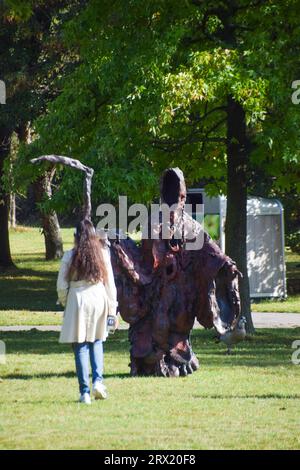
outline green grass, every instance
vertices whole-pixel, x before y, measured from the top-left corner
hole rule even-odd
[[[0,364],[0,449],[7,449],[205,449],[209,448],[234,449],[299,449],[300,395],[300,367],[291,363],[292,341],[300,338],[300,328],[296,329],[258,330],[257,334],[239,346],[232,356],[224,356],[224,346],[214,342],[212,331],[194,330],[192,336],[194,348],[201,362],[201,369],[187,378],[170,379],[158,378],[130,378],[128,369],[129,349],[126,331],[119,331],[107,341],[105,349],[105,378],[110,394],[108,401],[94,402],[90,408],[77,404],[77,384],[72,353],[69,346],[58,344],[58,333],[32,330],[27,332],[0,332],[0,339],[6,343],[7,360],[5,365]],[[19,269],[0,275],[0,325],[44,325],[61,323],[61,309],[56,307],[55,284],[59,262],[45,262],[44,257],[44,241],[37,227],[11,232],[12,253]],[[285,311],[299,303],[299,296],[275,304]],[[72,229],[63,229],[66,250],[72,246]],[[295,274],[299,260],[293,258],[288,268]],[[261,302],[259,311],[266,305],[268,310],[276,311],[273,303]]]
[[[105,379],[110,395],[109,400],[95,402],[89,407],[77,404],[77,381],[74,370],[73,356],[68,345],[59,345],[57,333],[32,331],[0,333],[0,339],[5,341],[7,349],[7,364],[0,366],[0,417],[0,449],[225,449],[300,449],[300,367],[291,363],[291,341],[300,338],[300,328],[291,330],[262,330],[235,350],[232,356],[224,356],[224,346],[213,341],[213,332],[201,330],[193,331],[193,345],[201,363],[201,369],[191,376],[176,379],[154,378],[132,378],[128,375],[129,349],[126,331],[119,331],[107,341],[105,349]]]
[[[38,228],[28,228],[10,232],[10,239],[12,252],[14,261],[18,269],[9,271],[0,275],[0,283],[1,290],[7,294],[0,297],[0,310],[16,310],[45,311],[52,311],[56,310],[56,292],[55,294],[57,272],[59,268],[59,261],[46,261],[44,253],[44,238]],[[71,229],[62,229],[62,234],[64,241],[64,249],[67,250],[72,247],[73,237]]]
[[[257,312],[279,312],[296,313],[300,313],[300,295],[296,295],[294,296],[288,296],[288,298],[284,300],[270,300],[266,299],[259,302],[254,302],[252,305],[252,311]]]
[[[19,228],[16,230],[11,230],[10,235],[11,248],[14,261],[18,269],[9,271],[5,273],[0,274],[0,325],[22,325],[26,324],[33,325],[61,324],[61,308],[56,305],[56,279],[59,266],[59,261],[45,261],[44,254],[44,238],[38,228]],[[73,229],[62,229],[65,250],[71,249],[73,241]]]
[[[62,321],[62,312],[52,312],[38,311],[34,312],[26,310],[7,310],[3,311],[0,311],[0,326],[9,326],[20,325],[18,326],[27,325],[31,326],[52,325],[61,325]]]

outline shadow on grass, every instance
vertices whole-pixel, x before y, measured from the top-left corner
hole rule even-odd
[[[231,399],[235,400],[238,399],[260,399],[264,400],[269,399],[276,399],[280,400],[284,399],[291,400],[300,400],[300,394],[274,394],[270,393],[272,394],[247,394],[243,395],[239,394],[235,395],[214,394],[192,395],[193,398],[206,399],[220,399],[224,400]]]
[[[214,335],[213,331],[201,330],[194,330],[192,336],[193,349],[200,360],[200,364],[204,364],[207,367],[213,366],[220,367],[234,367],[238,366],[263,367],[269,366],[273,368],[277,366],[285,366],[291,364],[291,355],[293,351],[291,346],[293,341],[300,338],[300,328],[293,329],[277,329],[259,330],[255,336],[237,346],[232,355],[225,355],[226,349],[223,344],[216,344],[213,338]],[[72,352],[71,344],[58,344],[59,332],[46,332],[35,330],[30,331],[10,332],[0,332],[0,339],[5,342],[7,354],[17,354],[24,355],[28,354],[35,355],[39,355],[64,354]],[[119,330],[104,343],[104,347],[105,353],[112,354],[119,354],[129,358],[129,344],[126,330]],[[54,373],[53,376],[58,375]]]
[[[6,350],[7,354],[35,354],[40,355],[63,354],[72,352],[72,344],[62,344],[58,342],[59,338],[59,332],[51,331],[41,331],[34,328],[28,331],[0,331],[0,340],[4,341],[6,345]],[[121,330],[116,332],[112,337],[111,335],[104,344],[104,348],[105,352],[129,353],[129,345],[127,337],[127,330]]]
[[[39,379],[60,378],[60,377],[67,378],[73,378],[77,377],[75,370],[73,371],[69,371],[56,373],[54,372],[49,373],[27,374],[17,373],[9,374],[5,375],[5,380],[9,379],[10,380],[26,380]],[[105,379],[110,378],[127,378],[131,377],[129,373],[105,373]],[[75,364],[74,367],[75,369]]]
[[[11,310],[48,311],[57,309],[56,304],[57,295],[56,294],[56,281],[57,273],[52,271],[27,269],[16,269],[14,270],[5,272],[0,274],[0,290],[2,294],[0,298],[0,310]],[[46,266],[48,262],[43,260]]]

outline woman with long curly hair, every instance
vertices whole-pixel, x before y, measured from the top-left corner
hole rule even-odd
[[[114,316],[117,323],[117,297],[110,257],[109,249],[105,241],[99,239],[91,222],[86,219],[78,223],[74,235],[75,241],[73,249],[64,253],[57,281],[58,300],[65,308],[62,328],[59,341],[63,343],[72,343],[75,357],[76,370],[79,384],[80,396],[79,402],[91,404],[89,381],[89,359],[92,371],[93,393],[95,399],[106,399],[107,391],[103,381],[103,342],[107,337],[107,315]]]

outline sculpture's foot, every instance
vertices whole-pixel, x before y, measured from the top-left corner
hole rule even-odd
[[[200,366],[197,358],[193,352],[192,356],[190,361],[178,363],[171,358],[166,355],[160,360],[157,369],[157,375],[162,375],[166,377],[174,377],[185,376],[189,375],[198,370]]]
[[[195,354],[193,353],[192,352],[192,357],[189,363],[189,364],[191,367],[193,371],[195,371],[199,369],[200,365],[199,361]]]
[[[141,358],[131,357],[131,361],[129,365],[131,376],[148,376],[152,375],[168,377],[176,377],[189,375],[198,370],[200,366],[197,358],[193,352],[191,352],[190,359],[189,361],[185,361],[181,358],[179,362],[168,354],[164,354],[160,349],[159,351],[153,352],[148,356]]]
[[[179,368],[175,365],[171,365],[168,367],[169,377],[178,377],[180,376],[180,372]]]

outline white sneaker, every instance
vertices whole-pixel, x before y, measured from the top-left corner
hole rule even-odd
[[[84,394],[80,395],[79,402],[82,403],[86,404],[91,405],[91,399],[89,394],[87,393],[82,393]]]
[[[96,382],[93,387],[93,394],[96,400],[99,399],[106,399],[108,396],[107,390],[104,384],[100,382]]]

